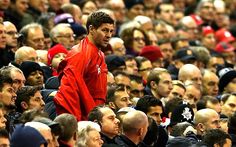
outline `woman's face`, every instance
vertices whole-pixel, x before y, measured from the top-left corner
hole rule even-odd
[[[136,29],[133,33],[133,46],[132,47],[134,51],[139,52],[140,52],[142,48],[146,45],[145,41],[145,37],[143,33],[141,31],[137,30]]]

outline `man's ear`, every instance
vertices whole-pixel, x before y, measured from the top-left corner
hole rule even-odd
[[[109,107],[115,110],[116,108],[115,104],[113,103],[115,102],[109,102],[108,105]]]
[[[200,123],[198,124],[197,125],[198,129],[203,133],[205,131],[205,127],[204,124]]]
[[[29,106],[25,101],[22,101],[21,104],[20,104],[23,109],[26,110],[30,107]]]
[[[157,85],[155,81],[151,81],[150,83],[150,87],[154,89],[156,89]]]
[[[139,128],[137,134],[138,132],[138,136],[142,136],[144,130],[142,129],[144,128]]]
[[[89,28],[89,34],[90,32],[93,36],[94,29],[95,30],[94,26],[90,25]]]

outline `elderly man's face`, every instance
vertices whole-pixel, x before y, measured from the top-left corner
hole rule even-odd
[[[221,112],[223,112],[221,113],[229,117],[236,111],[236,96],[234,95],[233,95],[229,96],[229,97],[225,103],[222,102],[222,108],[221,106],[222,110]]]
[[[38,28],[33,28],[29,29],[28,36],[26,41],[26,45],[31,47],[35,49],[36,50],[43,50],[44,48],[44,37],[43,30],[41,28],[37,27]]]

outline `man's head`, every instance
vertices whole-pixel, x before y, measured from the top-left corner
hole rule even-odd
[[[44,83],[44,72],[38,63],[30,61],[26,61],[21,64],[20,68],[24,74],[24,75],[26,79],[26,83],[25,83],[26,85],[35,86],[42,86]]]
[[[202,85],[202,79],[201,70],[200,72],[199,68],[192,64],[186,64],[182,66],[179,71],[178,79],[183,82],[185,83],[188,80],[193,82],[199,86],[199,89]]]
[[[17,47],[17,43],[18,33],[16,28],[14,24],[9,21],[6,21],[3,23],[6,31],[6,43],[7,41],[6,45],[12,48],[16,48]]]
[[[15,108],[15,104],[16,96],[17,96],[14,89],[12,85],[13,83],[12,79],[11,79],[10,75],[7,74],[7,76],[5,73],[1,73],[1,69],[0,72],[0,102],[2,102],[5,107],[11,109],[12,107]]]
[[[221,101],[221,105],[222,111],[221,109],[221,114],[228,116],[226,117],[231,117],[229,116],[233,115],[234,112],[236,112],[236,94],[234,93],[232,94],[226,94],[222,95]]]
[[[52,40],[56,43],[62,44],[65,48],[70,49],[72,48],[75,43],[74,37],[74,33],[69,24],[63,23],[59,23],[61,24],[57,24],[55,27],[54,26],[50,32],[50,34],[52,38]]]
[[[91,13],[88,18],[87,21],[86,27],[88,31],[89,38],[98,48],[105,47],[108,45],[109,40],[112,36],[114,29],[114,21],[109,15],[105,13],[100,11],[96,11],[96,12]]]
[[[168,62],[171,62],[172,61],[173,53],[173,48],[170,40],[168,39],[164,40],[161,40],[158,42],[161,52],[163,56],[163,59]]]
[[[17,14],[21,16],[22,17],[25,15],[26,11],[28,8],[28,0],[11,0],[11,3],[10,8],[14,9],[15,11],[16,9]]]
[[[137,97],[135,98],[139,98],[143,97],[144,93],[144,87],[143,83],[142,78],[141,76],[131,75],[130,78],[131,79],[130,86],[131,84],[130,88],[131,87],[130,91],[130,95],[132,98]]]
[[[25,26],[21,29],[19,33],[22,35],[23,35],[23,42],[22,40],[23,45],[29,46],[37,50],[42,49],[44,49],[44,36],[43,29],[41,25],[36,23],[33,23],[29,24]]]
[[[0,102],[0,130],[3,129],[7,128],[6,127],[6,125],[7,119],[5,117],[5,109],[3,103]],[[0,135],[0,139],[1,141],[1,137]]]
[[[207,109],[202,109],[196,112],[194,118],[193,123],[194,121],[194,125],[195,125],[198,132],[196,132],[200,135],[203,135],[206,131],[212,129],[216,129],[220,128],[219,119],[219,115],[216,111],[212,109],[206,108]]]
[[[217,96],[218,94],[219,87],[218,89],[218,87],[219,79],[216,74],[210,71],[206,70],[207,71],[204,71],[202,83],[203,87],[203,95]]]
[[[200,91],[199,86],[192,82],[186,82],[185,85],[186,91],[183,97],[183,100],[187,102],[192,105],[196,105],[196,104],[201,98],[201,89]]]
[[[199,16],[205,21],[207,22],[211,22],[214,18],[214,12],[215,8],[212,0],[202,0],[198,3],[196,11]]]
[[[204,145],[211,146],[229,147],[232,145],[232,141],[230,135],[223,131],[224,130],[216,129],[212,129],[208,131],[203,135],[202,143],[203,141]]]
[[[126,53],[126,49],[124,45],[124,41],[120,38],[116,37],[112,37],[109,41],[109,43],[111,46],[114,54],[118,56],[124,56]]]
[[[108,89],[106,102],[109,106],[111,108],[116,112],[117,111],[121,108],[126,107],[128,107],[132,105],[132,102],[131,102],[129,94],[127,92],[126,88],[123,86],[113,86],[115,87],[111,87]]]
[[[186,91],[186,89],[184,83],[180,82],[182,81],[177,80],[173,80],[172,82],[173,86],[173,88],[170,93],[168,97],[169,99],[173,99],[177,97],[182,99]]]
[[[22,62],[26,61],[29,61],[38,62],[38,59],[37,54],[34,48],[27,46],[23,46],[19,48],[15,53],[15,61],[19,66]]]
[[[136,62],[134,57],[132,56],[127,55],[125,56],[124,57],[124,58],[126,66],[126,71],[125,69],[126,73],[127,73],[131,75],[137,75],[138,73],[137,63]]]
[[[4,49],[6,46],[6,41],[7,43],[6,36],[6,30],[3,24],[0,22],[0,49]]]
[[[160,3],[155,9],[156,18],[160,19],[171,25],[173,25],[174,21],[174,10],[175,8],[173,4],[171,3],[165,2],[167,3],[163,2],[165,3]]]
[[[219,92],[225,93],[229,93],[236,92],[236,70],[235,70],[231,68],[225,68],[221,69],[218,73],[219,77],[220,77],[219,84]]]
[[[115,136],[119,134],[119,125],[120,121],[116,118],[116,114],[112,111],[112,109],[106,106],[98,106],[91,110],[91,111],[88,116],[88,120],[91,121],[97,122],[101,127],[101,133],[105,135],[110,138],[114,138]]]
[[[63,114],[62,114],[58,116],[54,119],[54,121],[59,123],[61,126],[61,130],[62,128],[61,134],[59,136],[59,140],[63,141],[69,143],[67,142],[72,142],[72,146],[74,146],[77,140],[77,134],[78,126],[76,118],[73,115],[65,113]],[[68,125],[69,124],[71,125]]]
[[[16,101],[17,111],[22,113],[26,110],[33,109],[37,109],[43,111],[45,103],[44,102],[42,98],[42,96],[40,92],[41,87],[37,86],[24,86],[26,87],[22,87],[17,93],[17,99]]]
[[[0,129],[0,146],[5,147],[10,147],[9,135],[7,131],[8,130],[2,129]]]
[[[150,73],[148,76],[147,80],[147,84],[151,89],[154,96],[158,98],[167,97],[170,93],[173,87],[172,85],[172,81],[171,77],[169,73],[166,69],[162,68],[154,68]]]
[[[122,128],[124,135],[128,137],[128,138],[132,136],[132,137],[131,141],[136,144],[138,144],[143,141],[144,138],[147,132],[149,123],[148,122],[148,118],[146,114],[144,112],[136,110],[137,111],[133,111],[129,112],[124,116],[122,126],[124,128]]]
[[[106,3],[108,9],[110,9],[114,11],[114,15],[116,20],[117,20],[118,23],[122,23],[124,22],[125,14],[125,5],[123,0],[108,0]]]
[[[164,109],[163,108],[162,102],[158,99],[154,98],[156,97],[150,96],[144,96],[143,98],[139,99],[139,100],[136,105],[136,110],[139,110],[143,112],[154,119],[156,122],[156,123],[160,125],[162,121],[161,115],[162,115]]]
[[[141,56],[137,56],[135,59],[137,63],[137,68],[138,66],[139,74],[144,78],[142,79],[147,80],[147,78],[149,74],[152,69],[153,65],[152,67],[151,61],[146,58]]]

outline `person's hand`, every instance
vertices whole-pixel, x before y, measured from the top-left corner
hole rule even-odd
[[[190,133],[195,133],[193,134],[197,135],[197,130],[192,127],[193,126],[188,126],[185,130],[183,134],[185,136]]]

